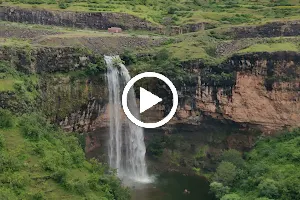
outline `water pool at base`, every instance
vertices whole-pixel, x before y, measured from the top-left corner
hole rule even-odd
[[[132,200],[214,200],[214,196],[209,193],[209,182],[203,177],[186,175],[179,173],[171,172],[173,173],[164,173],[155,177],[155,182],[148,184],[135,183],[131,183],[132,196]]]

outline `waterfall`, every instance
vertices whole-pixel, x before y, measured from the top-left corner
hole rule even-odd
[[[127,178],[140,182],[149,182],[150,179],[147,173],[147,168],[145,160],[145,156],[146,150],[144,140],[143,128],[139,127],[134,124],[126,117],[121,108],[121,93],[125,85],[131,78],[127,69],[122,63],[113,63],[116,59],[120,60],[119,56],[105,56],[105,60],[107,64],[107,75],[109,94],[109,104],[110,126],[110,138],[108,143],[109,149],[108,148],[109,166],[117,170],[118,177]],[[133,88],[131,88],[128,94],[128,105],[129,109],[136,118],[139,118],[139,111],[136,102],[136,97]]]

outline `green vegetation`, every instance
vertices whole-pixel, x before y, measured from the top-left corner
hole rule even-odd
[[[162,136],[157,136],[153,137],[153,138],[147,146],[147,154],[157,159],[163,154],[163,150],[166,149],[170,149],[172,152],[180,146],[180,141],[182,138],[178,135],[172,136],[168,136],[164,135]],[[173,161],[178,160],[178,152],[173,152],[172,156],[174,157]]]
[[[25,114],[20,117],[13,116],[8,110],[0,110],[0,117],[1,121],[0,132],[0,170],[2,175],[0,177],[0,195],[1,199],[104,199],[129,199],[129,191],[121,187],[121,183],[116,177],[113,171],[110,171],[108,167],[94,160],[86,161],[83,150],[80,146],[77,137],[73,134],[66,134],[46,121],[41,113],[35,113]],[[6,121],[2,121],[3,117]]]
[[[7,107],[9,107],[12,111],[21,112],[25,110],[33,110],[36,102],[36,98],[38,97],[39,93],[36,87],[37,85],[37,79],[36,75],[30,75],[17,71],[15,68],[11,67],[9,63],[0,60],[0,81],[1,85],[0,87],[0,91],[10,99],[7,103]]]
[[[0,61],[0,83],[7,83],[1,84],[0,97],[1,95],[0,121],[0,199],[16,200],[17,199],[67,199],[90,200],[95,199],[110,200],[125,200],[130,199],[130,193],[128,189],[123,187],[120,180],[116,176],[115,171],[93,159],[88,161],[85,157],[84,151],[79,141],[80,137],[77,133],[65,133],[56,126],[49,123],[45,116],[46,112],[42,113],[42,107],[40,103],[41,97],[40,88],[42,83],[40,81],[45,80],[46,75],[40,75],[23,72],[24,66],[13,65],[7,62]],[[84,70],[71,73],[67,76],[76,77],[76,81],[80,81],[88,76],[92,79],[104,70],[100,60],[96,61],[99,65],[90,65]],[[60,75],[58,74],[51,77],[53,78]],[[65,77],[68,75],[61,75]]]
[[[299,144],[300,140],[300,130],[295,128],[295,130],[286,132],[274,138],[265,138],[258,142],[253,150],[245,155],[246,159],[244,163],[239,154],[231,149],[223,154],[223,160],[218,166],[214,180],[211,184],[211,189],[220,200],[235,199],[251,200],[254,199],[269,199],[292,200],[300,198],[300,174],[298,169],[300,164]]]
[[[220,1],[214,0],[210,1],[204,0],[190,0],[192,1],[180,0],[175,1],[169,0],[135,0],[125,1],[113,0],[109,1],[105,0],[61,0],[57,1],[51,0],[5,0],[4,2],[25,7],[33,7],[52,9],[64,9],[76,11],[103,12],[121,12],[135,15],[152,22],[167,25],[178,25],[205,22],[210,22],[220,24],[232,24],[257,23],[276,18],[286,18],[299,17],[299,2],[292,0],[276,0],[272,1],[260,0],[255,1],[237,0],[239,1],[225,0]]]
[[[185,79],[186,81],[187,74],[183,69],[178,59],[174,58],[171,57],[171,53],[168,50],[164,49],[159,50],[161,51],[156,52],[153,56],[149,57],[146,57],[137,59],[134,55],[130,54],[124,54],[121,58],[125,59],[125,63],[130,64],[131,62],[132,74],[134,75],[147,71],[151,71],[163,74],[164,75],[171,78],[174,82],[174,84],[182,83]],[[141,84],[148,84],[147,80],[146,80]]]
[[[11,128],[13,125],[13,118],[10,111],[6,110],[0,109],[0,128],[4,129],[5,128]],[[2,146],[3,145],[1,141],[1,138],[0,140],[0,146]]]
[[[257,52],[268,52],[285,51],[296,51],[296,52],[300,51],[300,46],[296,44],[287,42],[282,42],[284,43],[274,43],[256,44],[251,46],[247,48],[240,51],[239,51],[240,53]]]
[[[250,25],[262,25],[267,22],[300,19],[300,2],[295,0],[257,0],[253,1],[235,0],[131,0],[125,1],[111,0],[0,0],[1,5],[16,5],[29,8],[43,8],[51,10],[93,12],[118,12],[131,14],[158,25],[163,25],[168,35],[177,31],[188,32],[199,23],[207,23],[201,31],[170,36],[157,36],[154,32],[129,30],[119,35],[89,30],[80,30],[73,28],[56,28],[51,26],[14,24],[14,27],[28,28],[39,31],[51,30],[59,31],[61,35],[38,36],[31,40],[8,38],[0,38],[3,48],[14,47],[25,50],[17,56],[25,63],[14,63],[0,62],[0,94],[7,99],[1,106],[7,109],[0,109],[0,192],[0,199],[121,199],[130,199],[128,189],[122,187],[114,172],[106,166],[94,160],[86,161],[78,140],[78,134],[67,134],[51,124],[45,119],[45,115],[53,121],[62,121],[73,111],[86,104],[90,94],[102,96],[97,87],[104,82],[102,74],[107,70],[102,58],[98,58],[94,64],[90,63],[85,69],[64,73],[34,75],[26,72],[33,45],[66,46],[86,46],[105,51],[115,45],[114,37],[125,36],[135,38],[140,34],[149,39],[165,39],[160,45],[145,49],[126,50],[121,57],[133,75],[147,71],[154,71],[171,78],[176,86],[194,85],[200,76],[202,85],[211,86],[211,93],[218,112],[220,103],[217,98],[218,87],[222,87],[222,94],[230,96],[236,80],[236,73],[232,65],[218,65],[235,53],[241,54],[257,52],[300,51],[300,37],[260,38],[251,38],[236,40],[231,32],[233,27],[246,27]],[[154,136],[147,145],[147,155],[156,160],[162,160],[170,166],[191,168],[196,174],[203,174],[202,170],[210,169],[217,165],[215,174],[211,175],[211,190],[220,200],[289,200],[300,199],[300,174],[298,169],[300,165],[299,147],[300,143],[300,131],[297,129],[273,138],[265,138],[260,140],[252,151],[243,155],[235,150],[226,150],[219,159],[205,144],[190,144],[177,135],[164,135]],[[289,81],[297,79],[297,66],[286,67],[279,74],[275,74],[273,65],[268,65],[264,84],[267,90],[271,91],[275,81]],[[183,61],[199,60],[200,72],[194,75],[183,68]],[[109,37],[109,42],[101,46],[89,38]],[[42,112],[36,105],[41,100],[40,87],[46,87],[42,104]],[[147,80],[137,83],[146,88],[158,87]],[[222,132],[222,138],[213,139],[225,141],[226,134]],[[118,50],[124,48],[117,45]],[[200,110],[196,115],[201,116]]]

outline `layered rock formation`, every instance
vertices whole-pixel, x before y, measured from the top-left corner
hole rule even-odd
[[[120,27],[124,29],[147,30],[154,30],[158,27],[150,22],[149,22],[135,16],[124,13],[98,12],[77,12],[63,11],[65,12],[34,9],[28,9],[16,7],[8,7],[2,6],[0,9],[0,19],[6,21],[28,23],[35,24],[50,25],[71,27],[82,28],[80,29],[89,28],[94,29],[105,30],[112,26],[116,26]]]
[[[54,11],[14,7],[0,6],[0,20],[13,22],[17,22],[34,24],[49,25],[71,27],[80,28],[82,29],[87,28],[101,30],[106,30],[111,27],[115,26],[120,27],[125,30],[142,30],[153,31],[157,33],[164,34],[173,35],[182,34],[190,32],[196,32],[202,30],[213,28],[214,24],[207,22],[193,23],[185,24],[181,26],[170,26],[169,28],[156,24],[152,23],[148,21],[132,15],[124,13],[100,12],[79,12],[63,11],[65,12],[58,11]]]
[[[0,47],[0,59],[3,60],[10,61],[17,69],[26,73],[40,73],[45,72],[49,73],[58,72],[67,72],[76,70],[81,69],[87,67],[89,63],[96,63],[96,58],[89,53],[84,49],[68,47],[59,47],[55,48],[49,47],[34,48],[29,46],[6,46],[4,45]]]
[[[175,170],[191,172],[193,168],[199,168],[207,170],[213,170],[218,162],[224,149],[236,149],[240,151],[248,151],[254,146],[256,141],[262,134],[267,135],[282,129],[300,126],[300,54],[293,52],[278,52],[274,53],[254,53],[234,56],[217,66],[208,66],[199,61],[189,62],[182,64],[193,81],[186,85],[176,85],[180,96],[178,109],[172,120],[160,130],[150,131],[146,130],[146,142],[150,145],[156,144],[155,148],[166,143],[165,138],[169,138],[175,144],[165,147],[162,155],[151,168],[157,170]],[[158,105],[149,112],[145,119],[152,121],[157,121],[164,117],[169,111],[167,105]],[[157,85],[157,92],[163,89]]]
[[[184,63],[185,68],[193,77],[194,83],[177,89],[181,95],[179,108],[171,123],[175,124],[178,123],[200,125],[203,118],[209,116],[215,119],[256,126],[266,131],[275,130],[285,127],[293,127],[300,126],[300,105],[299,101],[300,97],[300,54],[292,52],[278,52],[274,53],[254,53],[234,56],[218,66],[212,67],[208,67],[199,61]],[[158,106],[155,113],[160,112],[162,116],[166,113],[162,106]]]
[[[105,66],[101,69],[101,61],[102,57],[98,58],[82,49],[66,47],[64,48],[58,48],[42,47],[38,48],[10,47],[5,46],[0,48],[0,60],[10,62],[12,66],[28,75],[33,74],[38,74],[39,81],[38,88],[41,96],[37,100],[39,105],[46,115],[54,122],[59,124],[67,131],[72,131],[87,132],[93,130],[93,122],[104,110],[107,99],[105,80],[103,73],[99,74],[99,70],[105,71]],[[1,107],[8,108],[16,112],[23,109],[16,98],[15,92],[11,91],[9,92],[1,92],[0,97]],[[99,68],[93,70],[93,66]],[[66,73],[71,71],[75,73]]]
[[[299,20],[295,20],[293,21],[279,21],[269,22],[265,24],[261,25],[241,26],[230,28],[230,30],[225,32],[225,35],[229,35],[237,39],[243,38],[270,37],[291,36],[296,36],[300,35],[300,22]]]

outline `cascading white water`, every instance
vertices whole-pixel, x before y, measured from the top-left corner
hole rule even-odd
[[[109,94],[110,131],[109,148],[108,154],[110,167],[117,169],[118,176],[129,178],[139,182],[149,182],[151,181],[147,173],[147,168],[145,160],[145,156],[146,150],[144,142],[144,137],[143,128],[137,126],[130,121],[126,116],[124,118],[121,108],[121,92],[126,84],[131,78],[127,69],[122,63],[118,62],[116,67],[114,61],[115,60],[120,60],[118,56],[105,56],[105,60],[107,64],[107,75]],[[128,105],[129,109],[136,118],[139,118],[139,113],[136,101],[136,97],[133,88],[131,88],[128,94]]]

